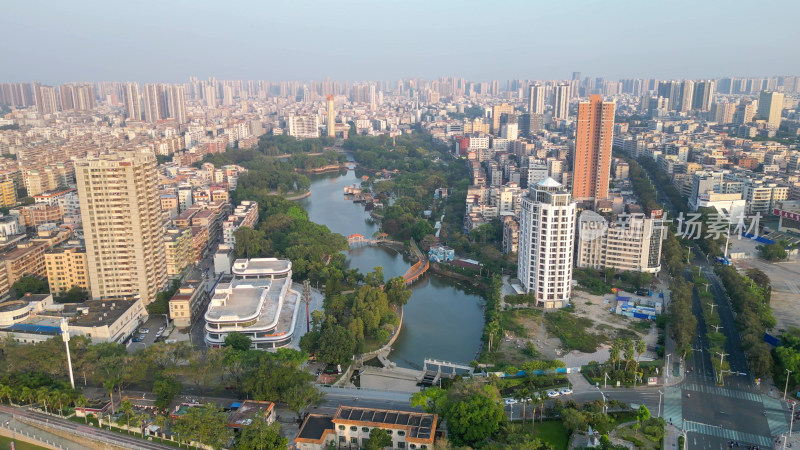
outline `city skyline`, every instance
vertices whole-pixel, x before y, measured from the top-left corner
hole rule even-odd
[[[226,8],[207,2],[159,5],[155,15],[147,4],[115,5],[113,10],[98,2],[42,5],[38,2],[9,4],[0,24],[9,35],[27,36],[24,46],[5,41],[0,56],[3,82],[38,81],[55,84],[71,81],[101,81],[178,82],[190,78],[302,80],[311,79],[357,80],[411,77],[432,78],[455,75],[477,80],[504,79],[565,79],[575,70],[592,77],[710,78],[728,75],[746,77],[800,73],[799,60],[774,56],[792,53],[791,44],[800,38],[800,31],[790,23],[800,10],[799,4],[784,2],[765,3],[758,14],[747,15],[747,28],[761,30],[757,40],[731,26],[742,18],[737,2],[727,3],[723,9],[711,4],[680,2],[659,8],[658,12],[627,2],[579,1],[564,5],[512,2],[492,7],[474,2],[461,3],[381,2],[352,1],[299,6],[289,3]],[[232,31],[226,39],[217,32],[229,26]],[[307,11],[316,9],[325,12],[317,17],[308,16]],[[597,39],[598,25],[602,25],[602,39]],[[766,41],[773,51],[762,51]]]

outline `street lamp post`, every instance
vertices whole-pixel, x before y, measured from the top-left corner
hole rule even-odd
[[[662,417],[661,410],[662,400],[662,396],[665,394],[660,390],[658,391],[659,395],[659,400],[658,413],[658,417]]]
[[[789,376],[792,371],[788,369],[785,369],[787,373],[786,381],[785,385],[785,389],[783,399],[785,402],[788,389]]]
[[[665,378],[665,382],[668,381],[670,369],[669,364],[669,359],[671,355],[672,354],[667,354],[666,357],[666,361],[665,374],[664,372]]]
[[[723,368],[722,370],[724,356],[725,356],[729,355],[723,352],[716,352],[714,353],[720,355],[720,361],[719,376],[719,380],[722,385],[724,385],[723,376]]]
[[[606,396],[603,391],[598,388],[598,390],[599,391],[602,397],[603,401],[603,413],[604,415],[607,414]]]
[[[74,389],[75,387],[74,379],[71,360],[69,345],[70,338],[69,333],[69,327],[68,323],[66,319],[62,319],[60,326],[62,333],[62,339],[65,344],[69,375],[71,387]]]
[[[790,426],[789,435],[791,438],[792,434],[792,431],[794,419],[795,404],[797,403],[793,402],[792,403],[792,414],[790,420]]]
[[[607,388],[607,381],[609,377],[606,371],[604,374],[604,389]]]

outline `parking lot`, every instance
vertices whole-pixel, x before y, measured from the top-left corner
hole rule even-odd
[[[146,323],[140,326],[134,334],[134,340],[128,344],[128,350],[131,352],[145,348],[150,345],[151,345],[159,338],[163,339],[163,331],[166,331],[166,319],[164,315],[157,316],[151,316]],[[162,333],[159,335],[159,330],[163,328]],[[145,329],[149,331],[146,333],[142,333]],[[134,342],[140,339],[142,339],[138,342]]]

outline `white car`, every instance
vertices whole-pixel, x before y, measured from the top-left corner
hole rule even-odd
[[[573,393],[573,390],[569,388],[562,388],[558,390],[561,395],[568,395]]]
[[[506,398],[504,401],[506,405],[513,405],[517,403],[517,400],[513,398]]]
[[[548,398],[554,398],[560,396],[560,394],[558,391],[552,390],[548,390],[546,394]]]
[[[151,331],[147,328],[141,328],[137,331],[142,334],[146,334],[150,332]]]

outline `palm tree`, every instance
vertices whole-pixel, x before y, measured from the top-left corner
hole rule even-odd
[[[154,420],[154,422],[160,429],[161,438],[163,439],[164,435],[164,429],[167,423],[167,416],[163,414],[156,414]]]
[[[20,400],[26,400],[28,404],[32,403],[32,400],[35,396],[34,392],[29,387],[25,386],[20,390],[20,392],[19,396]]]
[[[1,401],[4,397],[8,399],[9,403],[11,403],[11,396],[13,392],[12,388],[7,385],[3,384],[1,385],[0,386],[0,399]]]
[[[111,404],[112,415],[114,415],[115,414],[113,397],[114,389],[114,381],[112,380],[106,380],[103,384],[104,389],[109,393]]]
[[[614,366],[615,371],[617,367],[617,361],[619,360],[622,349],[622,342],[619,338],[614,340],[610,348],[609,353],[609,358],[612,362]]]
[[[539,423],[543,423],[544,421],[544,395],[541,394],[543,393],[539,393],[539,402],[542,406],[542,408],[539,412]],[[534,416],[534,420],[536,419]]]
[[[524,388],[517,391],[520,398],[522,402],[523,407],[522,418],[522,425],[524,429],[524,422],[526,415],[526,406],[529,398],[531,394],[529,390],[526,388]]]
[[[493,342],[495,334],[500,331],[500,329],[499,325],[496,320],[495,320],[488,324],[487,329],[489,342],[488,343],[488,351],[491,352]]]
[[[69,393],[65,392],[56,392],[55,394],[57,399],[59,403],[59,410],[61,415],[63,416],[63,406],[65,402],[69,406],[69,404],[71,400],[71,397]]]
[[[50,391],[45,387],[41,387],[36,390],[35,394],[37,399],[37,402],[41,403],[44,407],[46,413],[48,413],[47,403],[49,402],[50,398]]]
[[[130,434],[130,428],[129,430],[131,416],[133,415],[133,411],[131,402],[128,400],[124,400],[120,405],[120,410],[126,417],[128,429],[128,434]]]
[[[138,427],[141,433],[143,439],[144,437],[144,425],[146,421],[149,416],[145,414],[134,414],[132,417],[134,424],[134,426]]]
[[[630,339],[624,339],[624,347],[623,356],[626,362],[625,369],[627,373],[629,365],[634,359],[634,342]]]
[[[88,403],[87,399],[86,398],[82,393],[80,396],[75,399],[74,404],[76,408],[82,408],[84,416],[85,421],[88,425],[88,418],[86,413],[85,408]]]
[[[637,358],[636,362],[637,370],[638,370],[639,363],[641,355],[647,350],[647,345],[645,341],[640,339],[636,342],[635,346],[635,350],[637,354]],[[0,393],[2,392],[0,389]]]

